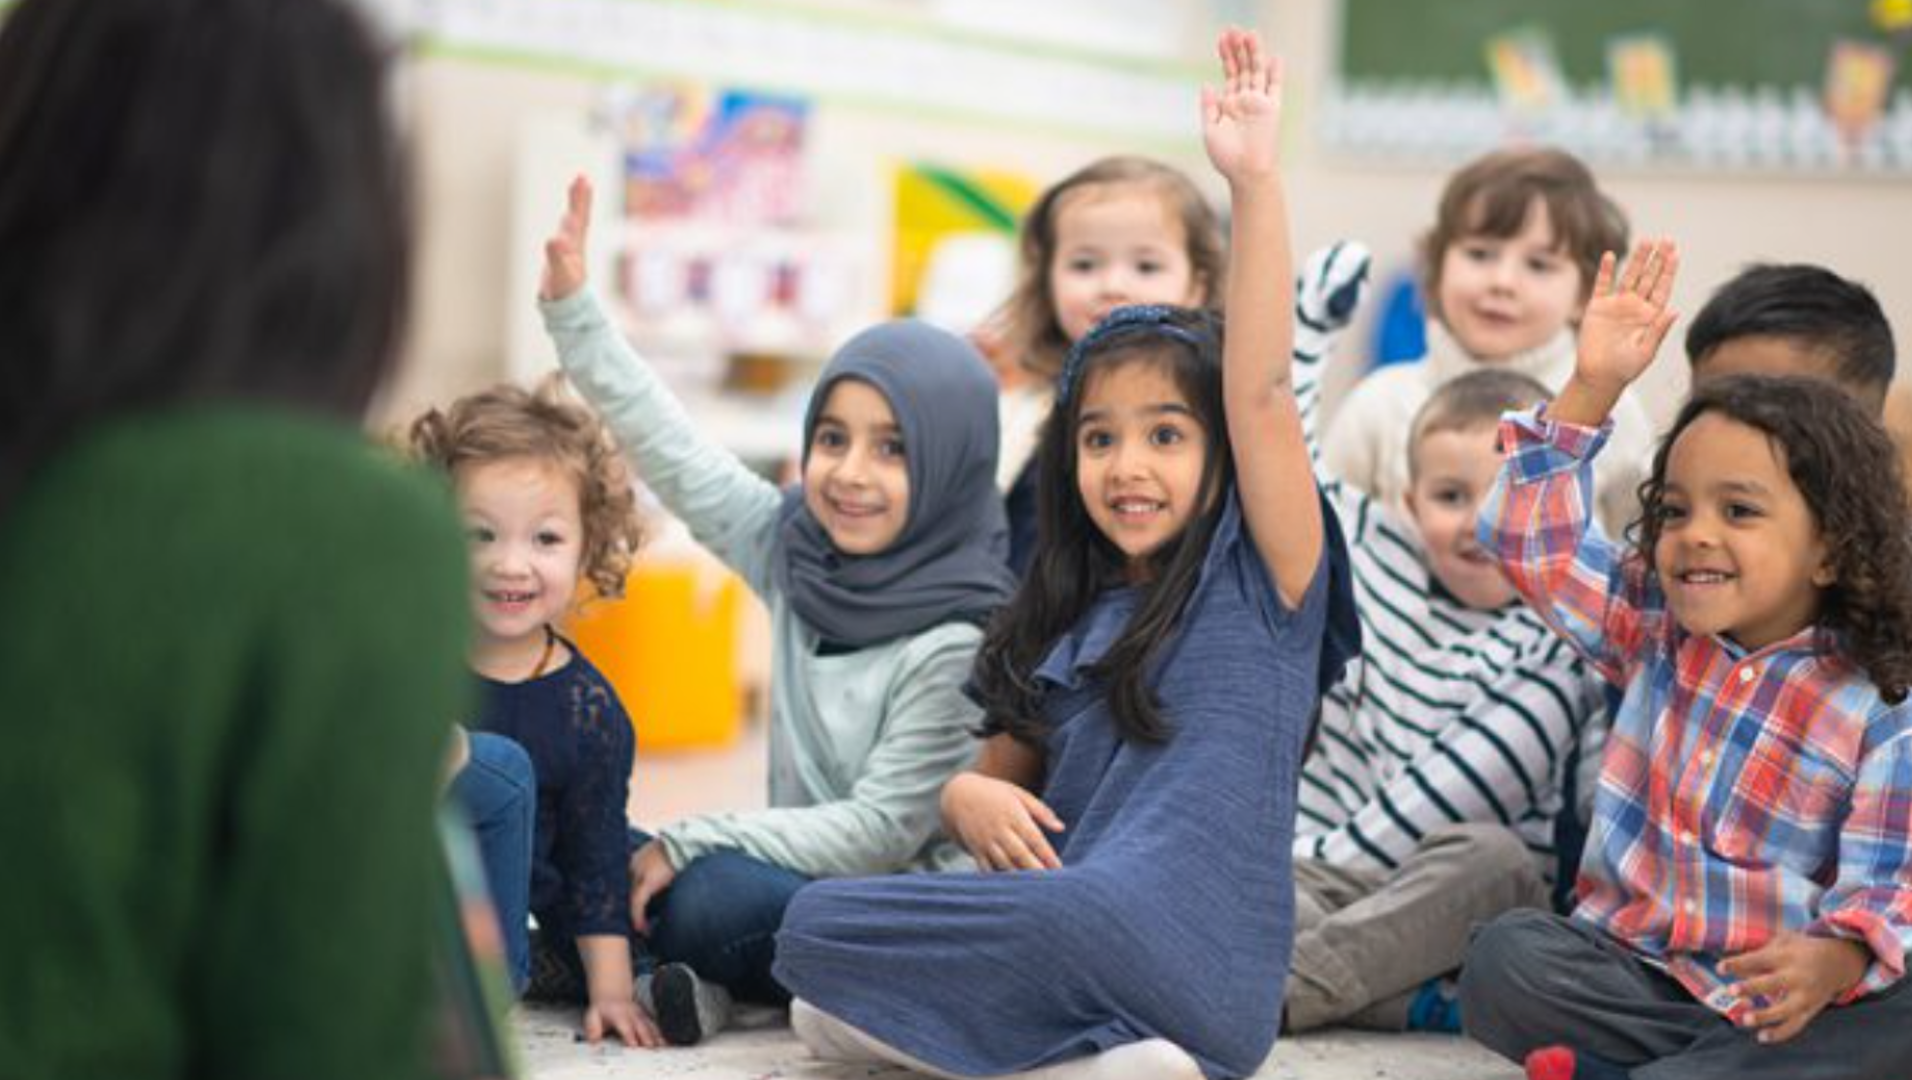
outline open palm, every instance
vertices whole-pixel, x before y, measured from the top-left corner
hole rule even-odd
[[[1669,240],[1641,240],[1617,276],[1613,252],[1603,256],[1581,324],[1578,345],[1578,373],[1598,384],[1622,387],[1637,379],[1651,363],[1676,316],[1668,305],[1678,266],[1678,248]]]
[[[1230,28],[1223,33],[1216,46],[1223,66],[1223,86],[1219,89],[1205,87],[1202,92],[1203,134],[1206,151],[1214,168],[1230,181],[1270,173],[1277,167],[1281,101],[1280,63],[1264,52],[1257,33]]]
[[[585,250],[592,203],[592,189],[589,181],[582,176],[577,176],[567,190],[567,208],[555,232],[544,244],[545,261],[538,296],[545,301],[560,300],[578,291],[586,282]]]

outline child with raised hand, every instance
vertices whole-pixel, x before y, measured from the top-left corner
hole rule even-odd
[[[1017,285],[996,319],[1002,346],[1031,376],[1004,390],[998,482],[1005,490],[1010,532],[1010,564],[1018,575],[1026,574],[1035,549],[1037,517],[1035,449],[1040,426],[1052,410],[1054,383],[1068,349],[1112,310],[1124,305],[1159,304],[1211,309],[1220,299],[1225,269],[1220,221],[1212,206],[1188,176],[1176,168],[1147,158],[1123,155],[1097,159],[1047,188],[1023,218],[1019,241],[1020,270]]]
[[[1295,850],[1296,936],[1283,1021],[1294,1032],[1339,1023],[1368,1028],[1460,1030],[1446,974],[1460,965],[1470,927],[1511,909],[1545,904],[1554,830],[1574,738],[1601,707],[1600,687],[1564,641],[1522,604],[1474,532],[1475,516],[1502,464],[1496,441],[1501,413],[1538,404],[1551,396],[1537,381],[1510,370],[1483,366],[1439,386],[1415,416],[1408,439],[1410,485],[1400,512],[1323,473],[1322,489],[1348,530],[1351,568],[1362,628],[1364,652],[1323,695],[1317,736],[1302,768]],[[1300,277],[1297,309],[1296,392],[1311,447],[1320,371],[1334,332],[1349,318],[1368,260],[1358,244],[1340,244],[1315,254]]]
[[[529,865],[511,853],[482,848],[489,879],[528,868],[529,908],[541,931],[531,963],[569,968],[580,977],[563,981],[583,988],[583,1032],[593,1042],[612,1034],[628,1045],[660,1046],[662,1038],[637,999],[630,949],[627,800],[633,760],[633,727],[612,685],[557,628],[574,603],[580,577],[588,579],[600,597],[618,597],[641,536],[629,474],[607,432],[588,410],[565,397],[555,378],[535,392],[504,384],[423,414],[410,427],[412,455],[446,473],[455,487],[465,525],[471,564],[471,602],[477,628],[469,660],[483,687],[469,772],[485,762],[478,752],[486,736],[514,742],[529,756],[536,776],[536,814]],[[510,958],[527,955],[523,911],[499,905]],[[467,776],[453,782],[453,793],[471,800]],[[524,883],[506,880],[493,890],[507,896]]]
[[[1602,253],[1627,247],[1627,225],[1623,213],[1598,187],[1592,172],[1570,153],[1549,147],[1524,147],[1494,151],[1468,164],[1449,179],[1442,193],[1435,223],[1421,244],[1427,318],[1427,354],[1421,362],[1390,365],[1368,375],[1341,402],[1326,433],[1322,457],[1330,474],[1396,508],[1408,490],[1407,434],[1416,411],[1437,386],[1467,371],[1486,366],[1528,374],[1556,393],[1574,370],[1574,333]],[[1596,493],[1601,524],[1615,537],[1638,515],[1637,489],[1654,434],[1649,418],[1630,394],[1617,403],[1612,449],[1600,460]]]
[[[1297,768],[1320,685],[1334,678],[1356,644],[1343,549],[1314,485],[1291,381],[1291,276],[1282,179],[1276,163],[1280,83],[1255,34],[1230,29],[1219,40],[1227,86],[1203,94],[1203,129],[1209,156],[1232,190],[1234,239],[1226,339],[1212,314],[1155,306],[1119,308],[1074,345],[1059,382],[1056,410],[1039,449],[1042,538],[1029,578],[989,632],[974,675],[989,734],[979,766],[944,789],[945,819],[985,869],[981,873],[814,884],[794,900],[779,938],[778,974],[795,995],[792,1026],[818,1056],[896,1062],[937,1076],[1144,1077],[1243,1076],[1258,1069],[1275,1039],[1292,928],[1293,884],[1289,871]]]
[[[1611,404],[1645,370],[1674,317],[1667,306],[1677,259],[1670,243],[1641,244],[1617,278],[1611,255],[1602,261],[1573,379],[1549,408],[1502,424],[1511,455],[1481,529],[1525,599],[1625,694],[1605,756],[1573,917],[1517,912],[1483,928],[1470,947],[1461,982],[1463,1017],[1469,1034],[1525,1066],[1535,1080],[1684,1077],[1901,1077],[1912,1054],[1912,995],[1904,989],[1905,951],[1912,942],[1912,704],[1912,527],[1886,433],[1847,393],[1821,379],[1740,374],[1707,381],[1684,407],[1653,463],[1638,546],[1620,552],[1587,526],[1584,508],[1591,459],[1602,449]]]
[[[769,809],[697,816],[667,826],[634,853],[629,915],[660,961],[653,997],[662,1031],[672,1043],[694,1043],[722,1026],[730,994],[776,1004],[788,998],[771,974],[775,933],[792,894],[813,879],[939,868],[962,858],[937,832],[937,795],[943,783],[972,759],[978,711],[961,693],[985,622],[1010,593],[1002,502],[994,484],[997,448],[996,385],[984,360],[963,340],[921,322],[898,320],[867,329],[842,346],[822,372],[806,413],[800,482],[782,492],[708,440],[602,313],[586,285],[583,258],[592,192],[581,178],[572,185],[567,213],[547,247],[540,305],[564,366],[637,463],[647,484],[699,540],[739,573],[770,609],[773,646]]]

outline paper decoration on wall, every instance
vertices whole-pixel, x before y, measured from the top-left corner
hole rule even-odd
[[[1677,107],[1677,81],[1674,49],[1671,40],[1661,34],[1642,34],[1611,38],[1607,51],[1607,66],[1616,104],[1626,116],[1652,123],[1670,123]]]
[[[1039,186],[1033,178],[1006,170],[962,170],[927,164],[907,164],[898,166],[895,177],[895,232],[892,245],[891,312],[898,314],[914,313],[918,304],[918,293],[931,253],[941,239],[954,234],[989,232],[1013,237],[1024,212],[1034,202]]]
[[[666,85],[614,96],[607,109],[611,126],[624,142],[626,214],[641,219],[697,218],[736,224],[782,224],[798,219],[803,209],[803,149],[810,105],[801,99],[734,89],[712,92],[689,86]]]
[[[1498,95],[1504,104],[1516,112],[1532,115],[1548,112],[1566,100],[1565,82],[1551,37],[1543,29],[1523,28],[1495,36],[1486,42],[1486,57]]]
[[[1866,42],[1843,40],[1834,43],[1829,55],[1825,92],[1825,107],[1834,124],[1848,141],[1855,141],[1878,122],[1884,112],[1894,70],[1894,56],[1887,47]]]

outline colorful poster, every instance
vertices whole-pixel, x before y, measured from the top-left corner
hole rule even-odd
[[[911,164],[898,167],[895,182],[895,233],[892,245],[891,312],[906,315],[918,310],[918,292],[932,253],[942,239],[955,234],[988,232],[1013,238],[1023,215],[1038,194],[1038,183],[1028,176],[1005,170],[962,170],[926,164]]]
[[[804,197],[802,158],[810,105],[805,100],[741,90],[706,91],[690,86],[659,86],[614,103],[611,122],[625,145],[626,214],[641,219],[695,218],[733,224],[787,224],[802,216]]]
[[[1825,88],[1825,105],[1832,122],[1848,140],[1855,140],[1873,126],[1883,114],[1894,74],[1893,52],[1885,46],[1853,40],[1842,40],[1834,43],[1829,56]]]
[[[1492,37],[1486,42],[1486,58],[1498,95],[1505,106],[1516,112],[1532,114],[1548,112],[1564,103],[1567,97],[1565,79],[1550,35],[1541,28],[1522,28]]]
[[[1677,70],[1673,44],[1666,35],[1649,33],[1619,37],[1610,40],[1607,51],[1607,66],[1615,100],[1623,113],[1634,118],[1651,122],[1672,121],[1677,105]]]

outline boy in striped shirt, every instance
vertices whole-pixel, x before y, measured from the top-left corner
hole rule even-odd
[[[1363,654],[1324,695],[1315,742],[1302,771],[1296,844],[1297,934],[1284,1018],[1291,1031],[1339,1023],[1386,1030],[1459,1027],[1441,976],[1459,966],[1471,926],[1515,907],[1545,905],[1554,819],[1561,810],[1561,780],[1576,739],[1601,706],[1600,689],[1569,647],[1518,600],[1488,551],[1473,538],[1475,513],[1502,461],[1495,442],[1500,415],[1546,401],[1546,388],[1526,375],[1485,367],[1439,387],[1417,414],[1408,438],[1410,482],[1404,514],[1328,477],[1322,483],[1347,532],[1364,640]],[[1320,372],[1331,334],[1350,315],[1366,266],[1366,253],[1354,244],[1317,253],[1299,282],[1295,387],[1312,447]]]

